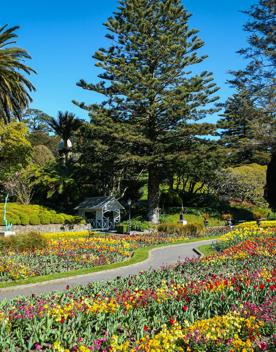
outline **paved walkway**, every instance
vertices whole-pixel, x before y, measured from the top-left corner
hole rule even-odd
[[[151,250],[150,254],[148,259],[142,262],[128,266],[104,271],[100,272],[59,279],[50,281],[46,281],[41,283],[24,285],[0,289],[0,300],[13,298],[20,295],[25,296],[29,296],[32,294],[37,294],[48,293],[52,291],[65,291],[68,284],[71,288],[78,285],[85,285],[91,282],[100,281],[107,281],[119,277],[125,277],[129,275],[138,274],[139,272],[147,270],[151,268],[156,269],[166,265],[174,264],[186,258],[195,258],[199,256],[192,250],[198,246],[212,243],[212,240],[204,240],[206,241],[201,241],[184,244],[174,245],[167,247],[159,248]]]

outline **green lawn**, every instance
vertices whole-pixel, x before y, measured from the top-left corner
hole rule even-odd
[[[215,249],[213,249],[212,245],[204,245],[197,247],[198,250],[206,256],[209,256],[214,254],[217,253]]]

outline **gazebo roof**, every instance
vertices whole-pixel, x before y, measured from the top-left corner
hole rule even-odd
[[[87,198],[76,207],[75,206],[75,210],[88,210],[111,209],[109,210],[116,209],[124,209],[124,208],[116,198],[112,196],[106,196],[102,197],[95,197]]]

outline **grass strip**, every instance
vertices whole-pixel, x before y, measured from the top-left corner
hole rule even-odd
[[[146,247],[138,248],[130,259],[124,261],[91,268],[87,268],[65,272],[51,274],[47,275],[30,277],[30,278],[18,280],[10,282],[4,282],[0,283],[0,289],[16,286],[23,285],[32,284],[59,279],[94,273],[118,268],[127,266],[139,263],[144,261],[148,259],[149,253],[152,249],[165,247],[172,246],[179,244],[185,244],[207,240],[211,240],[218,239],[218,236],[214,236],[212,237],[203,237],[195,239],[191,239],[179,241],[172,243],[165,243]]]
[[[207,245],[202,245],[197,247],[197,248],[200,252],[206,256],[209,256],[217,253],[217,251],[213,248],[211,244]]]

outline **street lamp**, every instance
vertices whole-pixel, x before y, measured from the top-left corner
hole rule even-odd
[[[129,225],[128,223],[129,230],[129,234],[131,230],[131,206],[132,202],[131,199],[128,199],[127,203],[129,207]]]

